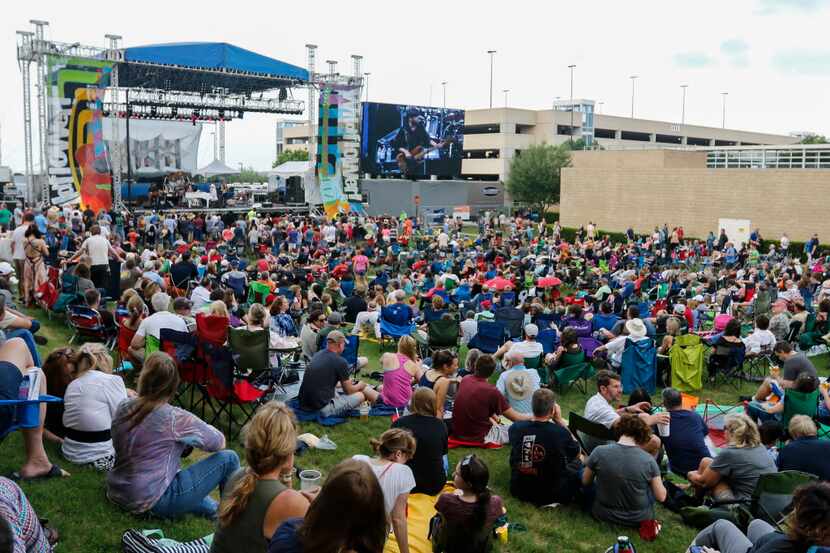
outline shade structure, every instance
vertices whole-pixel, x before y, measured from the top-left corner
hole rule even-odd
[[[230,167],[218,159],[215,159],[208,165],[198,170],[197,173],[206,177],[208,177],[227,175],[239,173],[239,170]]]

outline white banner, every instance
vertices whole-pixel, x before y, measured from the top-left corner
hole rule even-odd
[[[133,178],[158,176],[179,171],[195,173],[197,169],[197,159],[202,125],[189,122],[180,122],[130,119],[130,155],[132,166]],[[119,165],[126,176],[126,121],[119,118],[119,132],[122,142],[122,159]],[[110,145],[112,137],[112,119],[105,118],[102,125],[104,138],[108,145],[108,149],[111,154],[115,151]]]

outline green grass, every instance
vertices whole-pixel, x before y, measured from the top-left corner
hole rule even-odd
[[[122,532],[130,528],[161,528],[167,536],[184,542],[211,533],[214,526],[208,521],[192,517],[173,522],[127,515],[106,500],[103,475],[92,470],[75,466],[62,459],[58,448],[47,443],[49,457],[73,474],[67,479],[21,484],[40,517],[46,518],[60,531],[62,539],[60,550],[68,552],[119,552]],[[596,521],[575,507],[561,507],[554,510],[540,510],[511,498],[509,492],[509,447],[498,450],[455,449],[450,452],[451,467],[466,454],[473,452],[485,459],[491,471],[491,488],[505,500],[510,521],[523,524],[529,531],[511,533],[508,545],[500,550],[510,552],[565,551],[592,552],[603,551],[621,534],[630,535],[641,553],[677,553],[685,550],[695,533],[683,524],[677,515],[658,507],[658,517],[664,524],[662,533],[655,542],[645,543],[637,537],[635,529],[623,528]],[[389,419],[377,417],[363,423],[356,419],[346,424],[328,428],[309,423],[300,424],[300,432],[310,432],[318,436],[326,434],[339,446],[336,451],[311,450],[295,460],[301,468],[318,468],[326,475],[338,462],[355,454],[371,452],[367,441],[388,428]],[[21,436],[16,432],[0,445],[0,475],[17,469],[23,460]],[[68,342],[70,332],[63,320],[44,321],[43,334],[49,338],[49,346],[40,349],[42,354]],[[718,390],[705,389],[701,396],[723,403],[734,403],[738,395],[747,395],[754,391],[754,385],[744,384],[737,394],[731,387]],[[564,416],[571,411],[582,412],[585,401],[592,392],[593,383],[589,383],[589,393],[584,395],[574,388],[560,399]],[[369,357],[371,368],[376,369],[379,353],[377,343],[363,342],[360,353]],[[823,374],[827,374],[828,359],[824,356],[814,359]],[[233,442],[232,447],[242,454],[239,442]]]

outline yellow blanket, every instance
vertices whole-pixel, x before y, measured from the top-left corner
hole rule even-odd
[[[429,521],[436,513],[434,506],[440,494],[433,496],[422,494],[410,494],[408,501],[407,521],[409,549],[410,553],[432,553],[432,545],[428,537]],[[384,547],[384,553],[400,553],[399,547],[393,532],[391,533]],[[440,493],[452,493],[455,489],[449,482]]]

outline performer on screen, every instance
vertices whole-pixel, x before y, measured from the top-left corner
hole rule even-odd
[[[423,160],[425,156],[429,151],[443,147],[444,143],[431,139],[424,126],[421,112],[416,108],[409,108],[405,115],[404,123],[391,143],[396,153],[396,158],[402,175],[409,174],[416,164]]]

